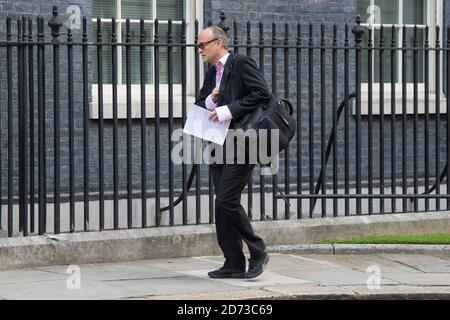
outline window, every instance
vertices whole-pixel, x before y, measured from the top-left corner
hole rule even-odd
[[[396,47],[401,47],[404,41],[402,26],[406,25],[406,42],[408,47],[414,47],[414,26],[418,28],[418,41],[419,47],[423,46],[425,39],[425,29],[428,24],[430,28],[429,37],[431,47],[435,46],[436,36],[435,27],[442,24],[442,0],[362,0],[357,2],[357,10],[363,21],[362,25],[367,28],[363,38],[364,47],[369,39],[367,29],[371,28],[373,45],[379,46],[381,25],[384,25],[384,39],[385,47],[390,47],[392,40],[392,31],[393,24]],[[406,66],[413,66],[413,51],[408,51],[405,58],[401,50],[397,50],[395,57],[396,70],[391,70],[391,51],[386,49],[383,60],[383,79],[385,90],[385,113],[390,114],[391,77],[394,76],[397,100],[396,107],[396,113],[401,112],[402,90],[403,77],[402,72],[403,59],[407,59]],[[380,78],[380,59],[378,50],[374,50],[372,57],[372,68],[374,99],[374,114],[378,113],[378,97]],[[362,57],[362,77],[363,107],[362,114],[367,113],[367,97],[369,73],[367,51]],[[419,87],[419,100],[424,99],[424,75],[425,58],[423,52],[419,50],[417,76]],[[413,112],[413,68],[408,67],[406,80],[407,84],[408,114]],[[430,92],[435,93],[435,54],[430,51]],[[436,95],[430,94],[430,108]],[[418,104],[423,108],[423,102]]]
[[[160,44],[167,42],[168,20],[172,18],[172,28],[173,42],[178,44],[181,40],[181,23],[185,18],[187,31],[187,41],[192,43],[194,28],[194,21],[196,6],[196,0],[93,0],[93,13],[92,17],[93,29],[93,38],[97,40],[97,17],[101,17],[101,34],[103,42],[111,42],[112,26],[112,17],[116,18],[117,43],[126,42],[126,19],[130,19],[131,28],[131,43],[138,43],[140,38],[140,18],[144,19],[146,43],[153,43],[154,35],[154,23],[156,16],[159,21]],[[111,46],[103,46],[102,64],[103,72],[104,110],[105,118],[112,117],[112,69]],[[133,117],[140,117],[140,48],[134,45],[131,49],[131,74],[133,109]],[[119,119],[126,116],[126,49],[123,45],[117,51],[117,66]],[[173,47],[173,76],[174,90],[175,116],[181,116],[181,107],[177,107],[181,102],[181,72],[182,64],[181,51],[180,47]],[[159,80],[161,96],[161,117],[166,116],[167,96],[168,90],[167,47],[159,47],[160,59],[159,64],[160,76]],[[154,60],[153,47],[146,47],[146,81],[147,104],[153,103],[154,87]],[[96,118],[98,114],[97,96],[98,92],[98,69],[97,52],[94,48],[92,56],[93,101],[91,111],[91,118]],[[187,49],[187,70],[188,84],[193,83],[190,79],[193,75],[192,62],[194,53],[193,49]],[[193,87],[188,85],[187,91],[189,95],[193,96]],[[147,114],[151,118],[154,108],[149,106]]]

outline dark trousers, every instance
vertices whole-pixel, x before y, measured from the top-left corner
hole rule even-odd
[[[229,268],[245,270],[245,257],[243,253],[243,248],[242,239],[248,246],[251,257],[255,258],[259,256],[266,248],[263,240],[255,234],[245,211],[241,204],[241,194],[251,175],[252,171],[255,166],[254,164],[232,164],[218,165],[216,164],[211,166],[212,174],[214,182],[216,196],[215,205],[215,212],[216,232],[219,245],[226,259],[224,266]]]

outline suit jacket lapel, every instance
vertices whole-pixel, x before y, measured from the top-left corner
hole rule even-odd
[[[232,67],[233,53],[230,53],[230,54],[224,67],[224,69],[221,81],[219,92],[219,99],[218,104],[220,107],[225,96],[226,90],[226,89],[229,83],[229,76],[231,75],[232,71]]]

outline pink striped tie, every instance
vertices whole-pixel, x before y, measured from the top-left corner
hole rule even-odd
[[[216,87],[219,87],[222,78],[223,70],[223,66],[221,62],[219,61],[216,65]]]

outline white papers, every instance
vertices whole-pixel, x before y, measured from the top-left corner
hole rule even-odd
[[[222,123],[209,120],[209,116],[210,116],[212,112],[206,109],[196,105],[193,105],[189,113],[188,112],[186,123],[183,132],[200,138],[204,140],[210,141],[220,145],[223,145],[226,138],[231,120]]]

